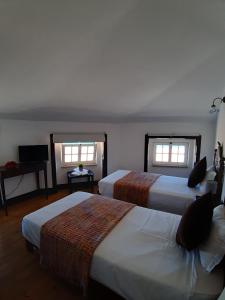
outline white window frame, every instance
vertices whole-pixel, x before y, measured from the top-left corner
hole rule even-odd
[[[82,164],[85,166],[97,165],[97,143],[62,143],[61,146],[61,161],[62,167],[66,167],[77,166],[80,164]],[[78,161],[76,162],[65,162],[65,147],[67,147],[68,146],[78,146]],[[94,155],[93,153],[94,160],[92,161],[81,161],[81,150],[82,146],[94,146]]]
[[[152,166],[158,166],[171,167],[175,167],[179,168],[181,167],[186,168],[188,167],[189,159],[189,155],[190,143],[188,142],[178,142],[174,141],[174,142],[169,141],[167,142],[163,141],[153,142],[153,147],[152,162]],[[172,150],[172,145],[185,146],[185,152],[184,157],[185,155],[184,163],[175,162],[171,162]],[[157,145],[168,145],[169,147],[169,161],[167,162],[160,162],[156,161],[156,149]]]

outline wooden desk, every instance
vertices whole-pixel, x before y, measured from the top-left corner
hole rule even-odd
[[[14,177],[30,173],[35,173],[36,177],[36,179],[37,189],[40,190],[40,183],[39,172],[42,171],[44,172],[44,179],[45,185],[46,197],[48,197],[48,193],[47,174],[47,167],[45,162],[41,162],[39,163],[31,163],[27,164],[23,163],[17,164],[17,167],[8,169],[3,167],[0,167],[0,180],[2,199],[3,205],[5,210],[5,214],[8,215],[7,201],[5,191],[5,187],[4,180],[8,178]]]

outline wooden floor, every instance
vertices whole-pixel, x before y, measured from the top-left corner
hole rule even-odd
[[[40,266],[39,261],[39,257],[37,253],[29,253],[25,246],[24,240],[21,234],[21,221],[23,216],[63,197],[69,193],[66,189],[50,196],[48,200],[43,196],[39,196],[16,203],[9,206],[9,216],[5,216],[3,210],[0,210],[0,300],[18,300],[22,299],[43,300],[47,299],[50,300],[68,300],[79,300],[83,299],[81,291],[73,287],[62,282],[62,280],[51,274]],[[91,291],[88,298],[93,299],[113,299],[117,300],[122,299],[110,291],[96,284],[91,284]]]

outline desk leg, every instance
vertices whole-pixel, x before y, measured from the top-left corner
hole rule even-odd
[[[72,180],[69,176],[68,179],[68,184],[69,188],[69,192],[71,195],[73,191],[72,184]]]
[[[92,190],[94,193],[94,174],[92,177]]]
[[[91,186],[91,191],[93,194],[94,190],[94,176],[92,175],[88,178],[89,184],[89,189]]]
[[[8,216],[8,210],[6,197],[5,192],[4,179],[1,179],[1,185],[2,199],[5,211],[5,215]]]
[[[48,181],[47,174],[47,170],[45,167],[44,171],[44,175],[45,187],[46,197],[48,200]]]
[[[36,181],[36,185],[38,190],[40,191],[40,182],[39,175],[39,171],[36,171],[35,173]]]

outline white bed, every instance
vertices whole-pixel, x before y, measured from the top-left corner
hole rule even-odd
[[[206,300],[217,299],[223,288],[223,270],[219,269],[208,274],[200,265],[198,251],[187,252],[177,245],[175,241],[176,230],[181,216],[135,206],[123,219],[122,219],[97,248],[94,254],[91,267],[91,278],[115,291],[126,299],[133,300],[158,300],[169,299],[178,300],[185,299]],[[66,197],[54,203],[36,211],[24,217],[22,221],[22,231],[24,238],[39,248],[40,243],[40,234],[41,226],[50,219],[71,207],[81,202],[91,196],[91,194],[82,192],[77,192]]]
[[[200,196],[207,192],[207,185],[205,181],[194,188],[188,188],[187,183],[188,179],[179,177],[161,175],[151,187],[149,191],[148,207],[154,209],[177,214],[183,214],[187,207],[196,199],[196,195]],[[113,191],[115,182],[131,172],[130,170],[117,170],[115,172],[100,180],[98,184],[100,194],[104,196],[113,197]]]

